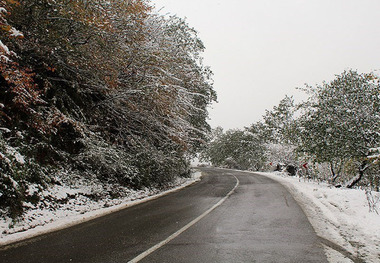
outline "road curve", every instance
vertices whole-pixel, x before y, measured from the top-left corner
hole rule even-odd
[[[280,184],[260,175],[229,170],[209,168],[201,168],[204,175],[202,181],[175,193],[69,228],[8,246],[0,248],[0,263],[15,262],[57,262],[94,262],[206,262],[327,262],[319,240],[302,210],[289,193]]]

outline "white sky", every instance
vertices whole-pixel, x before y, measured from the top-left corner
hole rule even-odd
[[[226,129],[242,128],[260,120],[266,109],[271,109],[286,95],[292,95],[298,100],[304,96],[294,87],[301,87],[306,83],[313,85],[332,80],[335,75],[351,68],[363,73],[380,69],[380,0],[241,0],[237,1],[217,0],[151,0],[157,8],[163,8],[161,13],[175,14],[182,18],[186,17],[189,25],[197,30],[206,47],[206,51],[203,55],[205,64],[210,66],[214,74],[214,88],[218,94],[218,102],[210,109],[211,127],[221,126]]]

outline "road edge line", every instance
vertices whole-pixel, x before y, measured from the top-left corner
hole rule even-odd
[[[236,183],[233,189],[224,197],[220,200],[214,205],[199,216],[174,233],[164,240],[158,243],[152,247],[145,251],[140,254],[128,262],[129,263],[136,263],[143,259],[154,252],[168,243],[180,235],[184,232],[202,219],[223,203],[224,203],[227,198],[232,195],[235,190],[239,185],[240,181],[239,180],[235,175]]]

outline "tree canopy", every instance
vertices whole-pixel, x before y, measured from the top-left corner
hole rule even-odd
[[[302,129],[299,150],[307,152],[313,156],[317,162],[327,162],[331,164],[331,168],[334,174],[334,170],[341,170],[340,166],[345,164],[348,160],[357,162],[358,172],[363,175],[364,170],[368,169],[370,164],[368,157],[372,148],[378,148],[380,143],[380,96],[379,79],[372,74],[359,74],[358,72],[350,70],[336,76],[334,80],[329,83],[325,83],[321,86],[309,87],[312,95],[308,103],[304,104],[305,111],[298,123]]]

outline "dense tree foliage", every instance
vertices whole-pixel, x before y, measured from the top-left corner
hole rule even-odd
[[[307,103],[304,104],[305,111],[298,123],[302,129],[300,139],[299,150],[308,153],[314,157],[316,162],[326,162],[330,164],[333,180],[340,174],[347,162],[356,163],[357,176],[346,185],[351,187],[364,176],[364,172],[373,165],[373,161],[368,158],[372,154],[371,149],[379,147],[380,141],[380,90],[378,78],[371,74],[360,74],[355,71],[345,71],[329,83],[325,83],[321,86],[314,87],[309,87],[312,95]]]
[[[256,171],[262,169],[265,164],[264,145],[260,139],[260,135],[251,129],[239,130],[229,130],[225,132],[219,127],[213,131],[213,137],[206,150],[202,151],[201,159],[210,161],[213,165],[243,170],[252,170]]]
[[[189,27],[184,19],[173,16],[169,17],[158,14],[150,3],[144,0],[118,1],[48,0],[2,0],[0,12],[1,31],[0,54],[0,169],[1,173],[0,207],[10,209],[12,215],[17,215],[25,201],[38,201],[38,193],[29,196],[28,186],[36,183],[43,188],[45,184],[54,182],[53,172],[62,169],[80,171],[84,174],[95,174],[104,181],[139,187],[155,185],[162,186],[179,175],[186,176],[189,171],[189,158],[195,154],[204,143],[210,128],[206,121],[208,115],[207,106],[217,98],[212,86],[211,70],[203,65],[201,55],[204,47],[195,30]]]
[[[295,123],[294,114],[296,110],[294,99],[291,97],[285,96],[285,98],[281,100],[278,106],[274,106],[272,110],[266,110],[266,113],[263,117],[263,128],[266,134],[265,138],[275,144],[288,144],[295,141],[297,139],[294,137],[295,127]]]

